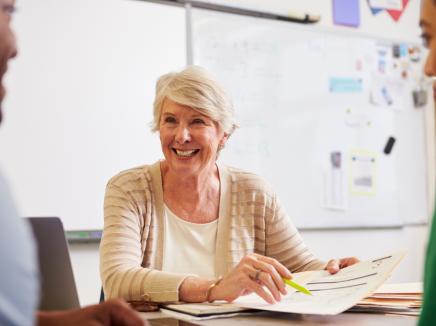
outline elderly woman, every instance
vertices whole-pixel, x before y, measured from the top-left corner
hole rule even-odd
[[[356,262],[356,258],[332,260],[327,264],[315,258],[306,246],[272,190],[262,179],[251,173],[218,164],[216,160],[236,126],[232,106],[222,89],[206,71],[198,67],[191,66],[178,73],[170,73],[163,76],[157,81],[153,130],[159,133],[164,160],[121,172],[110,180],[107,186],[105,200],[105,222],[101,248],[101,275],[106,296],[110,298],[119,297],[132,300],[200,302],[218,300],[231,301],[242,295],[254,292],[271,304],[279,300],[286,291],[282,277],[291,278],[291,272],[296,272],[326,268],[332,273]]]

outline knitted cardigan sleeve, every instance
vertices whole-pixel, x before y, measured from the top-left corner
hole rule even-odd
[[[159,302],[179,300],[179,286],[187,275],[163,272],[147,266],[143,266],[146,261],[150,262],[148,255],[155,254],[157,228],[153,221],[153,201],[152,190],[146,179],[139,175],[138,171],[129,170],[116,176],[110,180],[107,186],[104,203],[104,228],[100,248],[100,273],[106,298],[123,298],[127,300],[142,300]]]
[[[305,244],[299,232],[292,222],[288,215],[287,215],[275,194],[272,196],[272,210],[269,210],[270,214],[267,214],[266,231],[265,239],[266,245],[266,255],[275,258],[288,268],[292,272],[299,272],[304,271],[325,269],[326,263],[317,259]]]

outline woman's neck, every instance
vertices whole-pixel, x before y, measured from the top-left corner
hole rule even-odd
[[[218,167],[214,164],[209,171],[203,171],[201,174],[184,176],[178,175],[169,170],[165,162],[162,162],[161,167],[164,199],[165,203],[175,214],[184,219],[192,222],[203,223],[212,221],[218,218],[220,189],[220,184]]]

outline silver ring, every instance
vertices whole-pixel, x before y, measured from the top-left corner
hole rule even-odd
[[[259,279],[261,271],[259,270],[257,270],[255,275],[253,279],[253,280],[257,282],[258,280],[259,282]]]

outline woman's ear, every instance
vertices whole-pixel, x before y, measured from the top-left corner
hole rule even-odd
[[[230,135],[231,134],[225,133],[224,134],[219,144],[219,148],[221,149],[224,148],[227,141]]]

